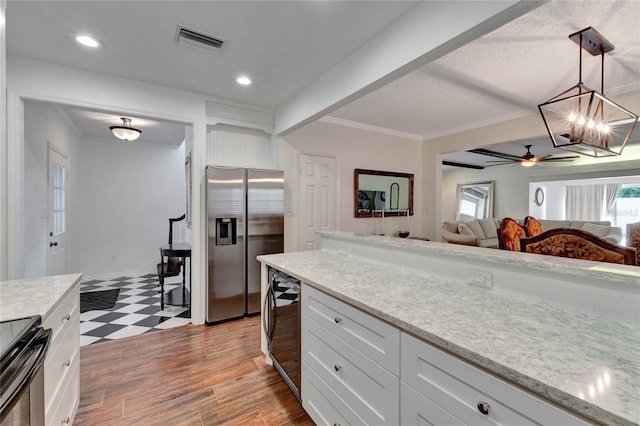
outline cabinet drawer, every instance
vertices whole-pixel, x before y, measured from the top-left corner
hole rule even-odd
[[[404,426],[425,425],[429,424],[434,425],[465,426],[460,420],[437,405],[405,384],[401,382],[400,414],[401,412],[400,424]]]
[[[65,381],[74,371],[79,369],[79,312],[77,309],[68,321],[68,325],[64,327],[58,335],[52,342],[44,363],[44,385],[45,408],[48,412],[56,403],[55,400],[61,397],[61,392],[64,387]]]
[[[334,392],[352,408],[354,412],[368,424],[375,425],[397,425],[399,420],[399,378],[393,375],[307,316],[303,316],[302,333],[303,361],[329,385]],[[303,387],[302,394],[307,391]]]
[[[376,318],[309,286],[303,284],[302,294],[302,306],[303,312],[316,322],[347,342],[351,345],[395,375],[399,375],[399,356],[400,330]]]
[[[57,403],[50,412],[47,413],[45,420],[45,424],[51,426],[64,426],[73,424],[73,421],[78,408],[79,398],[79,368],[76,368],[67,378],[60,393],[61,397],[56,401]],[[79,366],[79,360],[77,356],[75,361]]]
[[[317,425],[337,426],[360,425],[367,425],[364,421],[326,384],[307,364],[303,363],[302,372],[302,389],[304,389],[302,396],[302,401],[303,407]]]
[[[69,294],[61,301],[59,306],[54,311],[43,323],[43,328],[52,330],[52,341],[55,345],[56,340],[66,326],[70,326],[71,319],[75,312],[79,314],[79,286],[77,283],[74,288],[70,290]]]
[[[584,421],[506,382],[407,334],[402,333],[402,363],[401,380],[448,412],[453,414],[465,424],[484,425],[513,424],[522,425],[542,424],[587,425]],[[481,401],[489,404],[488,414],[482,414],[477,406]]]

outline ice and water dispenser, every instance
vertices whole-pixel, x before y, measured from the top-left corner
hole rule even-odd
[[[231,245],[236,245],[236,228],[237,218],[216,218],[216,246]]]

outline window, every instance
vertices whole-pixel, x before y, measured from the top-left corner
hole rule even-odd
[[[59,235],[65,232],[66,225],[65,180],[65,169],[61,164],[54,163],[53,166],[52,177],[53,181],[52,190],[53,191],[52,198],[53,216],[52,220],[53,226],[53,235]]]
[[[627,224],[640,221],[640,184],[623,184],[619,192],[618,193],[613,214],[613,223],[617,226],[622,228],[622,237],[621,244],[626,245],[626,232]]]

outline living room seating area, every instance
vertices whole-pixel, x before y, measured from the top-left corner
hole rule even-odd
[[[485,219],[475,219],[467,222],[461,221],[443,221],[442,238],[444,242],[490,248],[499,248],[499,243],[497,230],[500,226],[501,219],[496,218],[489,218]],[[566,228],[582,230],[595,235],[612,244],[620,244],[622,237],[622,230],[620,227],[612,226],[610,221],[555,220],[537,219],[543,231],[560,228]],[[522,226],[525,226],[525,219],[516,221]]]

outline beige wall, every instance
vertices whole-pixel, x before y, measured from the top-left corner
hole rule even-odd
[[[569,166],[549,167],[525,171],[517,167],[499,167],[480,170],[462,170],[444,173],[435,171],[440,163],[440,154],[459,151],[509,141],[545,136],[547,133],[540,115],[536,113],[529,116],[493,125],[440,137],[423,142],[422,158],[423,168],[424,208],[423,227],[426,235],[440,240],[440,223],[455,217],[455,188],[458,183],[486,180],[496,180],[496,201],[494,215],[498,217],[505,216],[520,217],[528,214],[528,183],[533,181],[554,180],[556,176],[560,179],[569,179],[626,175],[637,175],[640,171],[640,128],[636,128],[632,137],[632,146],[628,146],[620,157],[597,159],[582,157]],[[623,95],[610,97],[632,111],[640,111],[640,90]],[[438,176],[442,176],[442,184],[440,185]]]
[[[409,140],[322,122],[315,122],[282,138],[281,142],[282,166],[285,173],[286,190],[285,195],[287,208],[293,207],[295,213],[293,217],[285,217],[285,251],[298,251],[298,216],[299,212],[298,197],[299,168],[298,163],[300,154],[313,154],[333,157],[337,158],[338,206],[337,226],[339,230],[372,233],[374,228],[373,219],[361,218],[354,218],[354,189],[353,174],[355,168],[361,168],[414,174],[414,214],[411,218],[411,235],[422,235],[423,213],[421,208],[423,187],[421,156],[421,143]],[[385,223],[385,232],[388,236],[398,230],[400,218],[386,218]]]

